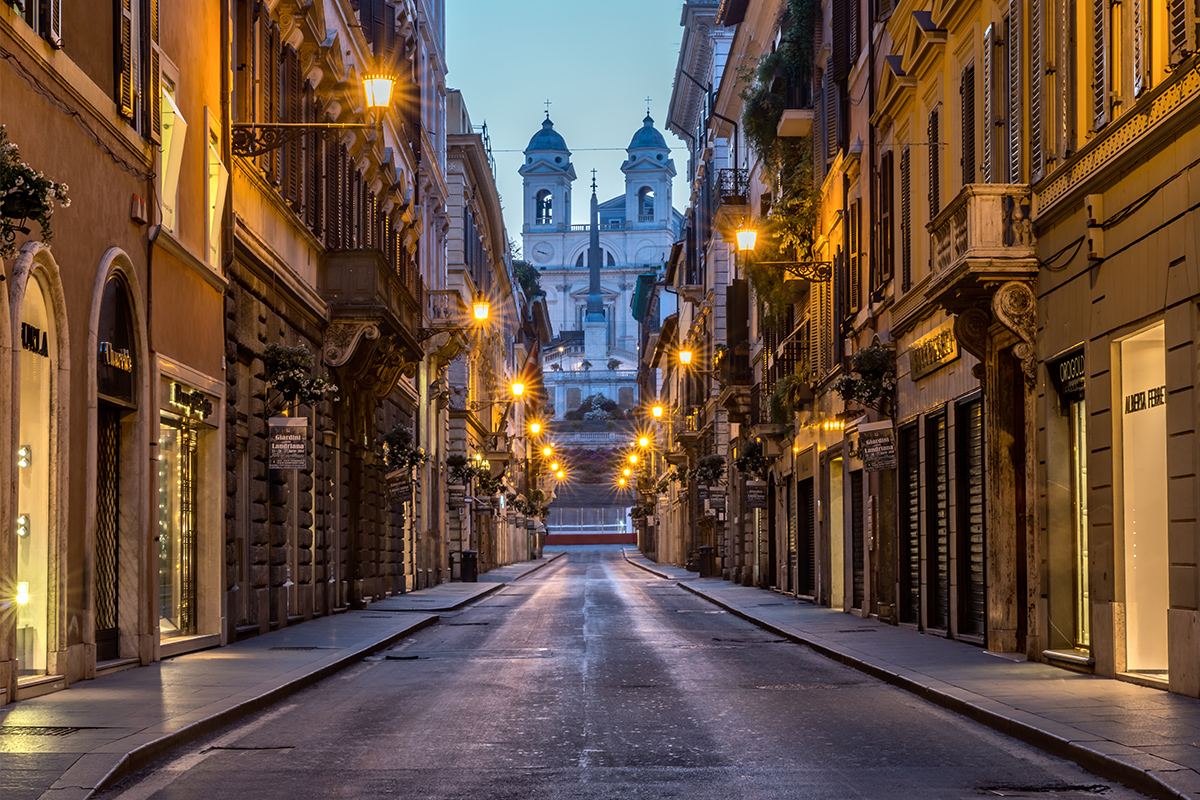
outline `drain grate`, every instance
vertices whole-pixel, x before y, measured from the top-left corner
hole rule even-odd
[[[835,631],[838,633],[858,633],[877,632],[877,629],[871,628],[862,628],[858,629],[843,629]]]
[[[759,690],[770,691],[795,691],[818,690],[829,690],[842,688],[841,686],[833,684],[796,684],[760,685],[753,687]]]
[[[1098,795],[1107,793],[1111,787],[1101,784],[1069,784],[1058,783],[1036,786],[1005,785],[977,787],[980,792],[1000,797],[1018,797],[1031,794],[1055,794],[1065,792],[1085,793]]]
[[[331,650],[338,648],[315,646],[274,646],[267,649],[271,651],[291,651],[295,652],[308,651]]]
[[[65,737],[84,729],[79,727],[53,726],[0,726],[0,736],[44,736]]]

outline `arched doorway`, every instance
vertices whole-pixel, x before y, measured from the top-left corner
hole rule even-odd
[[[39,243],[25,244],[14,267],[9,300],[16,348],[12,368],[16,405],[16,551],[14,555],[16,595],[16,654],[18,683],[62,672],[59,655],[64,648],[64,547],[62,527],[66,517],[60,487],[66,477],[67,413],[69,365],[65,310],[58,269],[48,250]]]
[[[90,579],[91,608],[84,640],[94,642],[96,662],[135,657],[147,662],[152,655],[139,644],[152,629],[150,611],[143,601],[147,568],[147,542],[143,536],[145,499],[148,495],[148,428],[145,417],[149,407],[145,328],[137,277],[126,254],[115,248],[106,253],[98,271],[89,330],[89,362],[87,366],[91,409],[88,463],[94,465],[89,481],[86,528],[89,542],[86,555]]]

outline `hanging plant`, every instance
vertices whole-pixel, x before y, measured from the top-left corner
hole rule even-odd
[[[452,455],[446,458],[445,465],[449,472],[451,481],[466,486],[475,478],[479,475],[480,469],[463,455]]]
[[[753,440],[743,447],[740,454],[733,462],[735,468],[745,476],[761,480],[765,479],[770,463],[763,453],[762,444],[757,440]]]
[[[414,467],[418,467],[425,463],[428,457],[422,448],[412,448],[412,432],[404,427],[398,426],[383,436],[383,458],[388,471],[400,470],[409,471]]]
[[[710,486],[718,484],[725,475],[726,463],[725,458],[717,453],[702,458],[697,462],[697,466],[691,470],[691,475],[700,484]]]
[[[476,484],[476,494],[482,496],[494,496],[499,494],[503,489],[504,474],[497,476],[492,476],[489,468],[484,468],[477,471]]]
[[[784,376],[777,381],[768,399],[769,415],[773,424],[790,424],[793,416],[807,402],[812,400],[813,394],[808,382],[808,370],[803,368],[800,372]]]
[[[311,376],[313,361],[311,353],[303,346],[290,346],[274,342],[266,347],[263,354],[265,379],[268,390],[275,390],[279,396],[278,408],[292,407],[298,405],[314,405],[339,389],[325,376]],[[336,401],[338,397],[329,398]]]
[[[66,209],[71,205],[67,192],[69,188],[65,183],[56,183],[20,159],[18,146],[8,140],[5,126],[0,125],[0,257],[7,258],[14,254],[17,234],[29,235],[30,231],[26,225],[27,221],[36,221],[41,229],[41,242],[48,247],[53,239],[50,219],[56,204]]]
[[[650,517],[654,515],[654,507],[655,505],[653,500],[649,500],[644,503],[633,507],[630,512],[631,519],[642,519]]]
[[[880,344],[873,344],[860,350],[851,358],[849,373],[840,377],[831,387],[847,402],[854,402],[877,410],[886,415],[890,413],[896,388],[895,355],[893,348]]]

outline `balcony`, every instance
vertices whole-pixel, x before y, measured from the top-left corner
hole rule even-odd
[[[951,311],[977,306],[987,301],[997,286],[1011,280],[1027,280],[1037,275],[1036,243],[1029,215],[1031,195],[1029,186],[1022,184],[972,184],[966,186],[928,226],[930,235],[931,273],[924,290],[925,300]]]
[[[320,265],[321,291],[331,310],[331,322],[354,326],[374,326],[380,338],[393,337],[397,346],[392,352],[397,358],[407,361],[420,360],[422,352],[417,339],[422,321],[421,309],[422,289],[419,275],[415,269],[398,268],[391,264],[382,249],[328,250]]]
[[[749,349],[731,349],[721,358],[718,368],[721,390],[718,400],[719,404],[727,410],[730,422],[745,423],[751,414],[751,396],[753,380],[753,371],[750,360]]]
[[[814,115],[811,79],[804,75],[801,80],[786,87],[784,109],[777,127],[777,135],[781,137],[804,137],[812,135]]]

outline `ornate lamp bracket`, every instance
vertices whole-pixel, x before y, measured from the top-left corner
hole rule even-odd
[[[264,154],[280,147],[305,135],[316,134],[326,137],[337,131],[349,129],[376,129],[376,124],[347,123],[233,123],[231,127],[231,144],[234,155],[246,157],[251,157]]]
[[[813,282],[829,282],[832,278],[832,262],[814,261],[801,262],[783,261],[756,261],[758,264],[781,267],[795,277]]]

